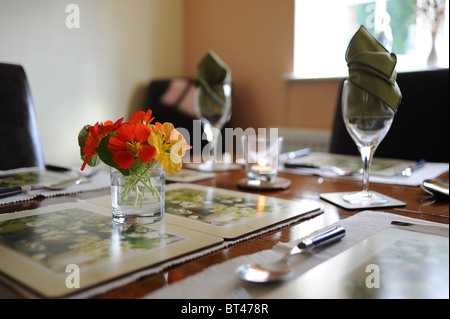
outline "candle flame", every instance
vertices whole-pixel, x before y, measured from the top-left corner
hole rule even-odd
[[[269,163],[268,162],[266,158],[261,158],[257,160],[257,164],[260,166],[265,166]]]

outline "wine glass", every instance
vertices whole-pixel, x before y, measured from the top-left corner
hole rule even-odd
[[[227,83],[223,83],[212,87],[206,88],[202,86],[197,86],[195,92],[195,106],[196,112],[202,122],[205,135],[208,143],[205,147],[204,153],[209,153],[205,161],[197,166],[198,169],[207,171],[226,170],[225,163],[216,163],[218,142],[221,137],[221,130],[227,121],[228,122],[231,116],[231,92],[232,94],[231,84]]]
[[[369,191],[369,174],[373,156],[376,149],[389,130],[393,121],[395,112],[383,101],[374,95],[359,87],[354,84],[347,79],[344,83],[342,94],[342,111],[343,117],[347,130],[357,146],[362,157],[363,169],[363,190],[359,192],[347,194],[343,196],[344,200],[352,204],[360,206],[371,206],[386,203],[387,199],[381,194],[375,193]]]

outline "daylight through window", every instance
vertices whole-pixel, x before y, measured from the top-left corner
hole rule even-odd
[[[360,25],[364,25],[387,49],[395,53],[398,57],[397,71],[404,71],[419,70],[434,67],[448,67],[449,61],[448,0],[339,0],[296,0],[295,7],[294,77],[306,78],[335,77],[344,77],[347,73],[347,66],[345,60],[345,51],[351,38]],[[433,35],[434,39],[437,60],[433,58],[432,49]]]

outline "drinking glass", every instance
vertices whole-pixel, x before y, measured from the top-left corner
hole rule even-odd
[[[216,162],[217,156],[217,148],[218,142],[221,137],[221,130],[226,122],[231,118],[231,85],[227,83],[211,87],[209,91],[201,86],[197,86],[195,93],[195,106],[196,112],[202,122],[204,132],[208,142],[209,153],[205,162],[198,165],[198,169],[210,171],[220,170],[222,164]]]
[[[379,195],[369,191],[369,175],[372,159],[376,149],[391,127],[395,112],[379,98],[354,84],[348,80],[345,80],[342,95],[342,111],[343,117],[347,130],[357,146],[362,157],[363,169],[363,190],[359,192],[344,195],[343,199],[352,204],[360,206],[369,206],[382,204],[388,201],[381,193]]]

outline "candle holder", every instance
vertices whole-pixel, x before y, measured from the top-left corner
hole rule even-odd
[[[238,182],[238,186],[245,188],[268,189],[283,189],[289,187],[290,181],[286,179],[278,177],[278,167],[279,155],[281,151],[283,139],[282,137],[274,136],[276,137],[269,136],[243,135],[242,141],[246,174],[246,178]]]

